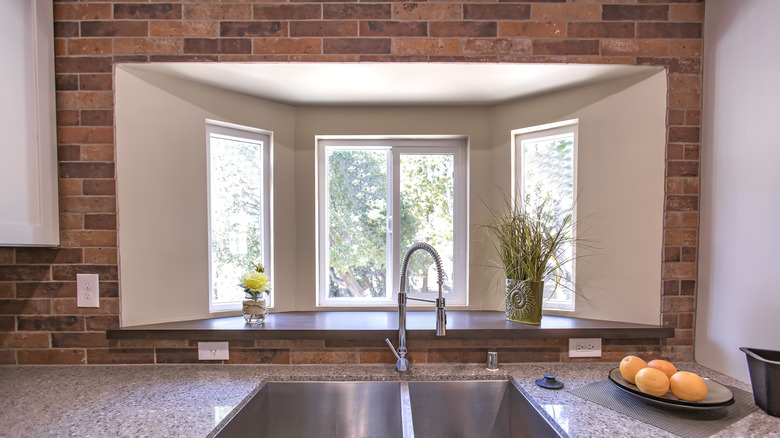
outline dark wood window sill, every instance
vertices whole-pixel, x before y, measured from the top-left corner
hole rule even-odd
[[[246,324],[241,316],[134,326],[108,330],[107,339],[183,339],[202,340],[301,339],[355,340],[397,338],[398,322],[397,312],[391,311],[327,311],[323,312],[290,312],[270,314],[264,325],[252,327]],[[447,337],[457,339],[553,338],[570,338],[575,337],[616,339],[621,338],[674,338],[674,329],[670,327],[553,316],[544,316],[541,325],[537,326],[507,321],[503,312],[487,311],[448,311],[447,316]],[[435,313],[427,311],[421,312],[414,311],[407,314],[407,333],[410,338],[419,339],[435,338]]]

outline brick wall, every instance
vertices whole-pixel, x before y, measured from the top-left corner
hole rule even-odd
[[[114,156],[113,62],[200,61],[244,61],[373,62],[377,61],[603,63],[666,66],[669,82],[664,240],[662,311],[663,325],[677,328],[674,340],[604,340],[605,359],[618,361],[627,351],[679,360],[692,360],[698,233],[701,62],[703,3],[694,1],[634,0],[603,1],[492,1],[456,2],[330,1],[321,3],[295,0],[286,2],[216,1],[150,2],[54,1],[61,239],[60,249],[0,248],[0,364],[124,363],[185,362],[197,360],[193,340],[107,342],[103,331],[118,326],[117,239]],[[388,349],[380,342],[310,341],[244,341],[231,343],[233,361],[247,363],[393,362]],[[564,340],[441,340],[411,342],[413,361],[483,362],[486,348],[500,348],[502,362],[566,360]],[[101,306],[96,310],[75,307],[75,273],[99,273],[101,280]]]

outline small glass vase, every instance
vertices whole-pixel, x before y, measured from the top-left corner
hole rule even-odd
[[[263,324],[266,320],[268,313],[265,297],[265,293],[259,293],[254,296],[247,294],[243,302],[242,311],[245,322],[251,325],[256,325]]]
[[[506,279],[506,319],[512,321],[537,325],[541,324],[543,299],[544,281],[538,281]]]

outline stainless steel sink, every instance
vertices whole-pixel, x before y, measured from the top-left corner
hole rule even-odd
[[[234,437],[267,437],[271,438],[304,437],[402,437],[400,382],[310,382],[268,382],[258,392],[225,426],[216,436],[221,438]]]
[[[482,437],[487,438],[512,437],[560,437],[566,435],[530,397],[521,387],[512,381],[466,381],[408,382],[415,437]]]
[[[222,438],[256,436],[275,437],[426,438],[455,437],[562,437],[567,436],[515,381],[494,381],[341,382],[269,382],[263,385],[257,393],[215,436]]]

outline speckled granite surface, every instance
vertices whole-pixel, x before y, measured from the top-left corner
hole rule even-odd
[[[491,372],[478,365],[414,364],[408,374],[400,377],[392,365],[297,365],[235,366],[231,365],[109,366],[56,366],[36,367],[10,366],[0,367],[0,437],[108,437],[205,437],[251,396],[263,380],[392,380],[501,379],[513,376],[555,419],[573,437],[647,436],[652,437],[674,437],[668,433],[564,391],[549,391],[535,385],[534,380],[546,373],[554,373],[571,389],[605,378],[614,363],[537,363],[532,364],[502,365],[499,371]],[[780,437],[780,418],[772,417],[759,410],[719,433],[718,437],[767,436]],[[694,371],[722,383],[750,390],[748,385],[694,364],[679,364],[681,369]]]

